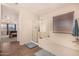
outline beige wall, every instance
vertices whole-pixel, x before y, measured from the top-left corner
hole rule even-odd
[[[12,23],[10,24],[14,23],[12,24],[17,24],[19,17],[18,19],[19,13],[19,12],[10,7],[0,4],[0,23]]]
[[[27,43],[32,41],[32,26],[33,22],[32,21],[36,19],[36,16],[33,14],[22,8],[21,10],[20,8],[20,12],[19,15],[20,13],[19,18],[19,26],[18,31],[19,29],[18,34],[18,38],[20,42],[21,45],[26,44],[27,44]]]
[[[72,46],[69,46],[69,45],[71,45],[73,39],[74,40],[74,37],[72,36],[72,34],[59,34],[59,33],[53,33],[53,16],[60,15],[60,14],[63,14],[66,13],[73,11],[76,13],[74,14],[74,19],[79,18],[79,6],[78,5],[69,5],[69,6],[65,6],[61,8],[59,8],[53,11],[49,12],[49,13],[41,16],[40,19],[43,22],[44,26],[43,25],[41,25],[41,32],[44,32],[44,30],[45,30],[46,33],[48,33],[50,36],[49,39],[48,38],[44,37],[44,39],[39,39],[39,45],[40,45],[40,47],[41,47],[53,53],[54,52],[54,50],[52,50],[53,49],[53,46],[52,45],[53,45],[53,41],[56,40],[54,43],[58,44],[58,43],[56,43],[56,41],[58,42],[60,42],[59,44],[61,44],[61,42],[63,43],[62,45],[64,45],[65,42],[65,40],[69,40],[68,45],[66,44],[66,47],[69,46],[69,48]],[[47,42],[46,44],[45,42]],[[45,28],[47,28],[45,29]],[[62,40],[64,40],[62,41]],[[44,28],[44,29],[43,28]],[[61,41],[61,42],[60,42]],[[67,42],[66,42],[67,43]],[[71,42],[71,43],[70,42]],[[55,53],[56,53],[56,52]]]
[[[53,16],[59,15],[70,12],[75,11],[74,16],[74,18],[78,18],[78,10],[76,6],[75,5],[71,5],[69,6],[65,6],[61,8],[55,9],[57,10],[52,11],[47,14],[44,15],[40,17],[42,21],[42,23],[43,21],[45,25],[46,23],[46,32],[49,32],[47,31],[52,32],[53,30]],[[43,30],[42,27],[41,29]]]

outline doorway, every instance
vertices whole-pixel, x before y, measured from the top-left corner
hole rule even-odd
[[[8,42],[13,41],[17,41],[17,33],[16,24],[11,23],[13,24],[9,23],[1,23],[0,26],[0,31],[1,35],[0,33],[1,39],[0,37],[0,42]]]

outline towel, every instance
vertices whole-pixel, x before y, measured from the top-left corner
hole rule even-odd
[[[75,36],[79,36],[79,31],[78,22],[76,18],[74,25],[72,35]]]

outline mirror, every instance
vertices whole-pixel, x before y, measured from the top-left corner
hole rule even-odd
[[[70,13],[61,14],[63,15],[54,16],[53,19],[53,32],[56,33],[72,33],[72,29],[74,16],[74,12],[68,12]]]

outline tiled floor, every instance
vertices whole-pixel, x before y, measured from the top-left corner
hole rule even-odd
[[[41,49],[38,47],[31,49],[28,48],[23,45],[24,46],[19,45],[19,42],[15,41],[11,42],[8,42],[0,43],[0,55],[3,56],[33,56],[36,51],[37,53],[37,51]]]

